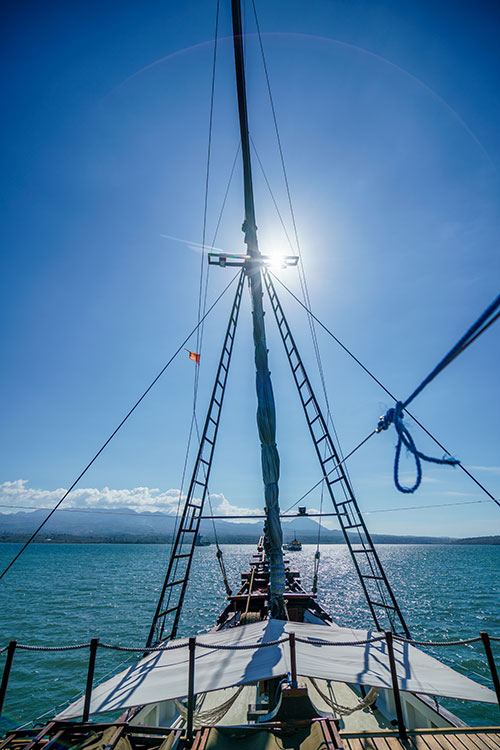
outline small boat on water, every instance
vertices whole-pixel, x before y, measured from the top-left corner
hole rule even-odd
[[[290,542],[286,543],[283,545],[283,549],[287,551],[301,551],[302,549],[302,545],[300,541],[299,542],[295,536],[294,539]]]
[[[206,547],[211,546],[211,544],[210,540],[198,533],[197,537],[196,538],[195,546],[200,547]]]
[[[232,0],[232,33],[243,168],[245,252],[238,255],[210,251],[209,262],[222,268],[237,267],[233,301],[184,507],[179,514],[175,538],[146,644],[137,645],[138,661],[95,686],[94,669],[99,643],[96,637],[89,644],[88,674],[85,693],[40,727],[12,728],[0,744],[0,750],[63,750],[67,748],[119,750],[226,750],[233,748],[327,750],[496,750],[500,747],[500,725],[474,729],[439,704],[439,696],[494,704],[500,700],[500,685],[487,633],[480,634],[492,676],[493,690],[460,673],[423,650],[427,644],[412,640],[407,620],[366,525],[349,478],[286,317],[266,257],[259,250],[254,200],[240,0]],[[210,631],[179,638],[180,620],[196,547],[211,545],[199,532],[201,521],[208,518],[205,503],[244,287],[250,288],[258,407],[258,419],[266,516],[264,531],[235,592],[230,589],[219,544],[215,544],[228,599]],[[280,465],[276,440],[276,420],[264,321],[264,297],[277,326],[321,470],[325,491],[342,532],[371,618],[362,629],[348,627],[318,601],[317,582],[320,551],[316,550],[314,581],[311,590],[304,589],[299,571],[293,569],[283,557],[283,550],[298,551],[303,545],[296,538],[284,545],[278,491]],[[18,643],[13,640],[7,649],[0,698],[3,705]],[[283,263],[294,266],[298,259],[290,255]]]

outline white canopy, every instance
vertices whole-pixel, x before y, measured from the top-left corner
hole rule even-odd
[[[381,635],[377,632],[273,620],[198,635],[196,640],[211,647],[196,646],[195,675],[195,693],[202,693],[288,674],[290,670],[290,648],[288,642],[261,648],[256,645],[278,640],[293,631],[300,639],[340,643],[361,641]],[[188,639],[170,642],[180,647],[154,653],[93,689],[90,713],[119,710],[188,695]],[[375,643],[343,646],[296,642],[297,673],[302,676],[391,689],[391,677],[386,641],[382,640]],[[393,640],[400,690],[491,703],[497,703],[494,692],[462,675],[411,645]],[[84,702],[82,697],[58,715],[58,720],[82,716]],[[217,646],[243,646],[256,646],[240,650],[218,649]]]

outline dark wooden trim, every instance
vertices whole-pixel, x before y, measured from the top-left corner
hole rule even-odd
[[[195,668],[195,661],[196,637],[189,637],[189,662],[188,685],[188,703],[187,707],[188,711],[186,729],[186,739],[189,744],[191,744],[193,740],[193,725],[195,702],[194,686]]]
[[[401,699],[398,682],[396,665],[394,653],[393,640],[393,633],[390,631],[385,631],[392,682],[393,691],[398,725],[398,735],[401,740],[406,741],[407,739],[407,733],[404,721]]]
[[[487,659],[491,674],[493,683],[499,706],[500,708],[500,682],[499,678],[491,647],[491,644],[489,636],[485,631],[481,631],[480,635],[486,654]]]
[[[90,644],[90,651],[87,675],[84,705],[82,717],[82,723],[87,723],[89,718],[92,693],[92,689],[94,676],[96,658],[99,642],[99,638],[92,638]]]
[[[290,631],[289,636],[290,658],[291,680],[291,687],[297,687],[297,671],[296,656],[295,633]]]
[[[8,646],[6,660],[3,673],[2,680],[0,686],[0,715],[1,717],[6,692],[8,683],[13,660],[17,644],[17,640],[11,640]]]

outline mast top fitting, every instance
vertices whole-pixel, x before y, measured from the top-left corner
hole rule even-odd
[[[231,266],[244,267],[253,267],[257,266],[262,267],[279,267],[284,268],[297,265],[299,259],[298,256],[272,256],[259,254],[258,256],[247,254],[240,254],[218,253],[208,252],[208,259],[209,265],[217,265],[221,267]]]

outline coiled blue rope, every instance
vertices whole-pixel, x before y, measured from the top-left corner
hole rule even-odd
[[[404,406],[402,402],[398,400],[394,408],[389,409],[385,415],[381,418],[378,424],[377,431],[387,430],[393,422],[398,436],[398,442],[396,448],[394,467],[394,481],[397,489],[403,493],[413,493],[420,486],[422,479],[422,471],[421,460],[438,464],[456,465],[460,463],[457,459],[450,457],[437,458],[426,455],[417,449],[412,436],[403,421],[404,413],[403,415]],[[399,477],[399,466],[402,444],[414,455],[416,470],[416,478],[412,487],[407,487],[401,484]]]
[[[413,493],[420,486],[422,479],[422,460],[437,464],[456,465],[461,462],[451,457],[436,458],[428,456],[417,450],[415,443],[408,429],[403,423],[404,410],[423,389],[447,366],[500,317],[500,294],[496,298],[431,372],[404,402],[399,401],[380,418],[377,428],[377,433],[387,429],[393,423],[398,435],[394,467],[394,479],[397,489],[404,493]],[[399,480],[399,464],[402,444],[414,455],[416,467],[416,479],[413,487],[404,487]]]

